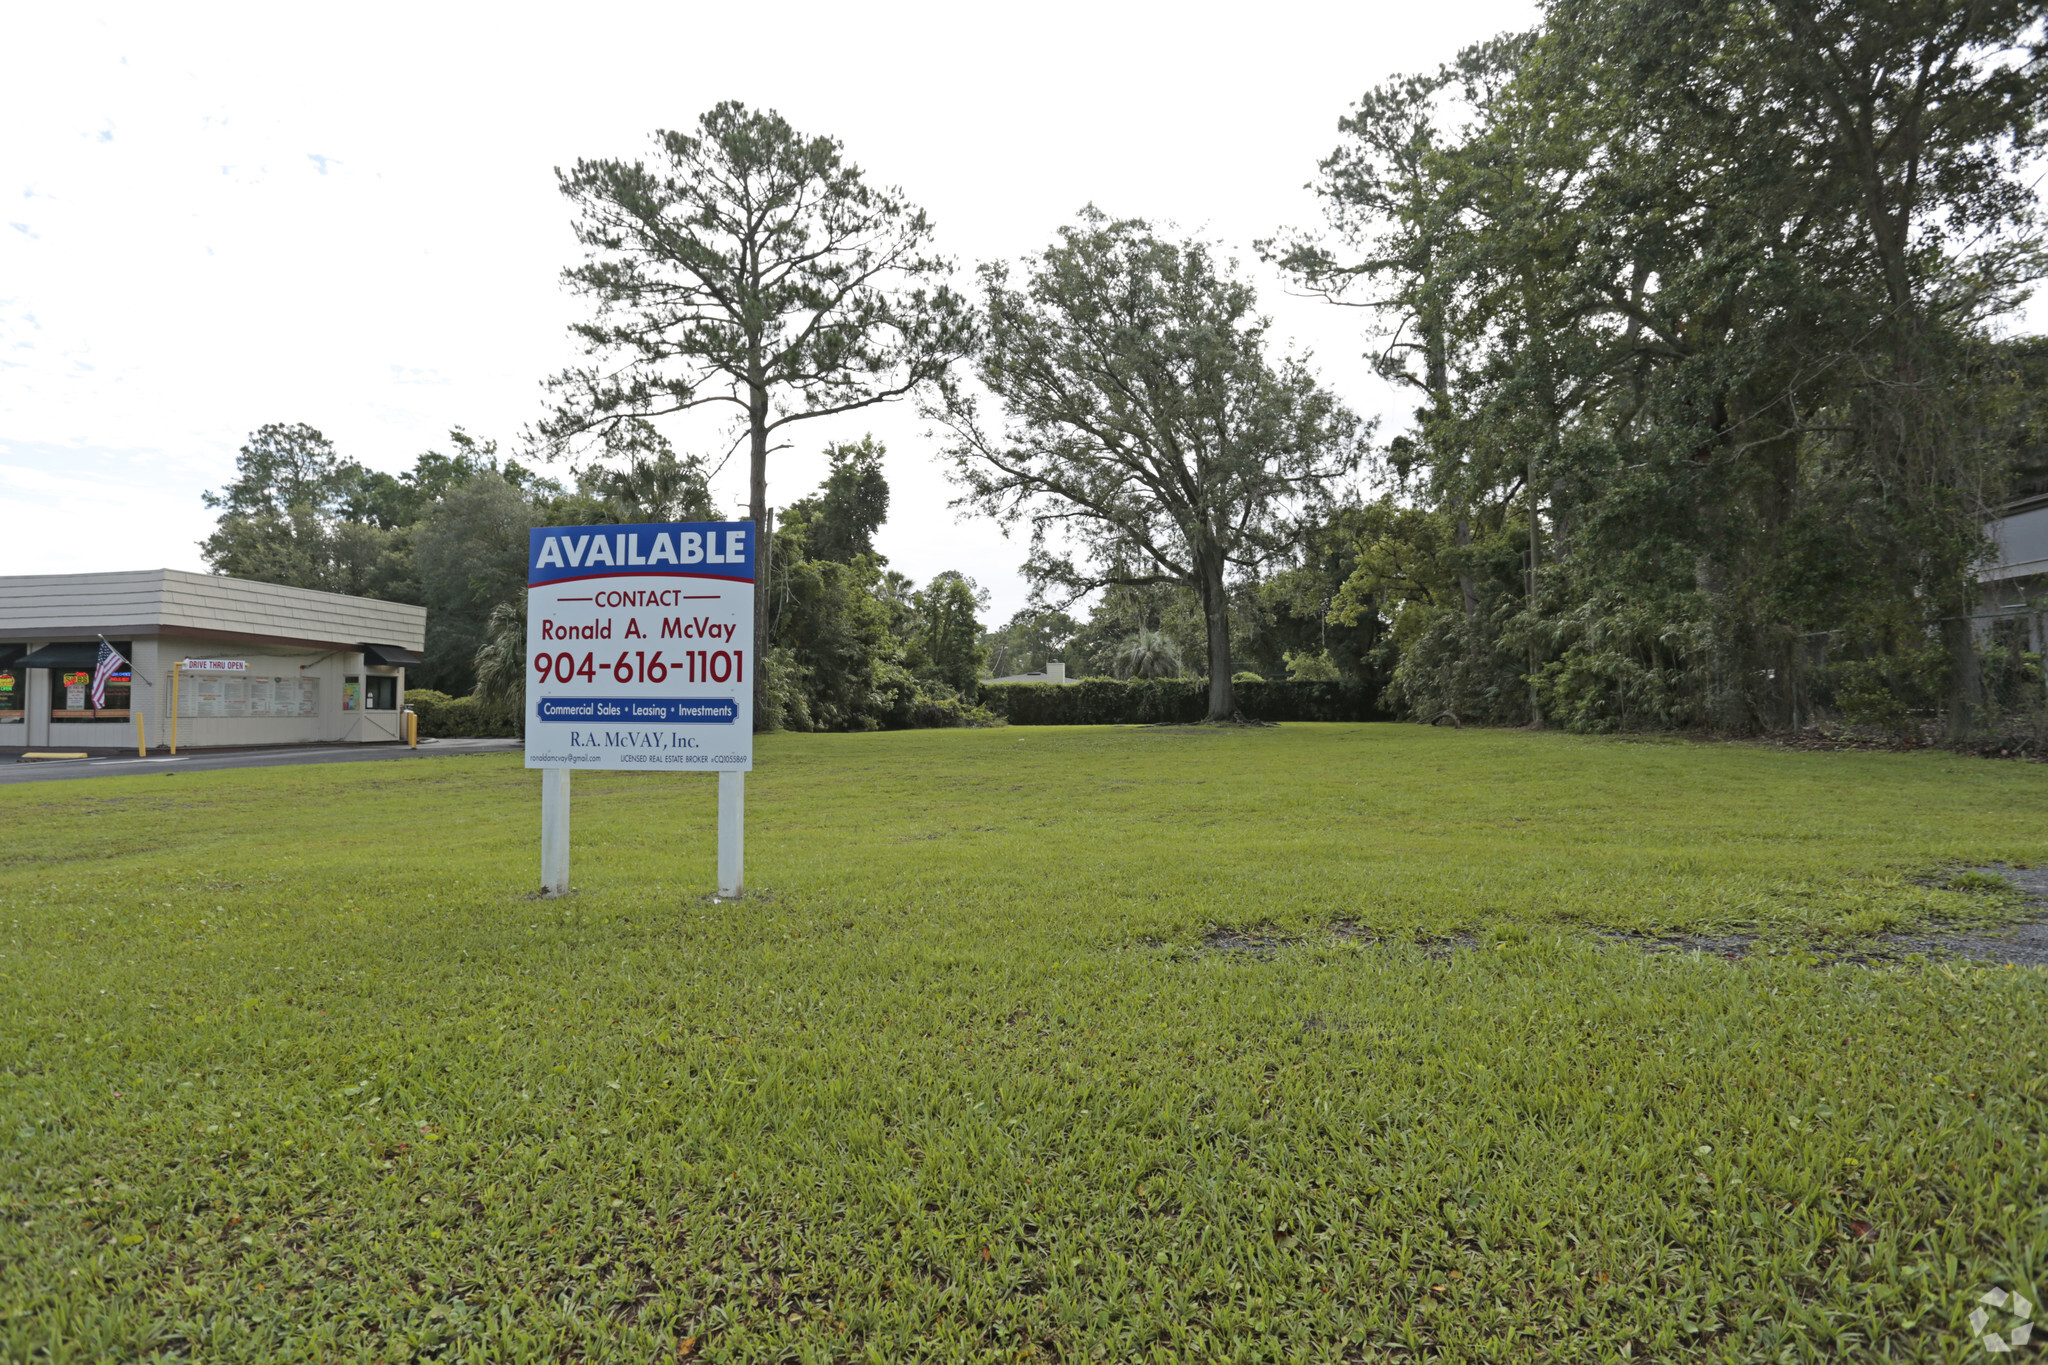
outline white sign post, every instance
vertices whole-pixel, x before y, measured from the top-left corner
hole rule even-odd
[[[525,741],[526,767],[543,769],[542,876],[544,894],[561,895],[569,889],[570,775],[576,769],[719,773],[718,895],[737,898],[743,891],[744,774],[752,767],[755,526],[751,521],[539,528],[530,532]]]

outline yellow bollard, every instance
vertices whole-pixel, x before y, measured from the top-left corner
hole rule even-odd
[[[416,750],[418,746],[418,718],[415,712],[408,710],[404,715],[406,739],[411,748]]]
[[[146,757],[146,749],[144,719],[142,711],[138,706],[132,710],[135,723],[138,757]]]

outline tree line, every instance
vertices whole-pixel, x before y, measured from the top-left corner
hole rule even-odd
[[[1829,714],[1898,727],[1937,714],[1960,736],[2038,664],[2018,640],[1976,626],[1986,516],[2009,497],[2048,490],[2048,342],[2001,331],[2046,267],[2035,186],[2048,97],[2048,48],[2038,7],[2016,0],[1848,4],[1551,0],[1539,25],[1365,92],[1316,173],[1325,222],[1255,244],[1297,286],[1358,310],[1376,372],[1415,398],[1411,422],[1383,441],[1271,333],[1245,271],[1221,246],[1088,206],[1038,253],[961,272],[903,191],[873,185],[836,142],[730,101],[655,139],[647,159],[583,161],[558,173],[585,254],[563,277],[585,304],[580,362],[556,376],[525,467],[466,437],[393,477],[324,455],[275,457],[303,427],[257,432],[206,553],[217,570],[425,601],[437,681],[491,687],[514,607],[487,567],[512,522],[624,519],[706,508],[702,458],[676,456],[652,423],[699,410],[731,413],[731,450],[748,458],[749,516],[770,526],[768,460],[808,421],[910,399],[930,421],[963,507],[1028,531],[1033,607],[984,632],[985,595],[956,573],[916,589],[873,551],[888,495],[873,442],[833,448],[826,484],[783,509],[757,589],[758,712],[772,722],[827,729],[971,720],[976,680],[1067,659],[1074,673],[1206,675],[1212,720],[1235,715],[1234,676],[1365,679],[1404,714],[1509,723],[1767,730]]]
[[[321,431],[304,424],[270,424],[253,433],[238,454],[236,477],[226,488],[203,495],[219,519],[201,550],[212,571],[233,576],[427,606],[427,648],[408,682],[464,696],[476,688],[478,655],[489,640],[493,620],[509,603],[524,607],[529,530],[537,525],[710,518],[711,502],[699,461],[679,457],[650,425],[621,428],[611,464],[593,464],[569,479],[549,476],[500,453],[496,443],[453,430],[444,451],[424,451],[409,469],[394,476],[341,457]]]
[[[1987,665],[2025,667],[2013,640],[1980,641],[1974,623],[1987,517],[2005,498],[2042,488],[2042,341],[1996,335],[2044,265],[2036,194],[2045,83],[2041,12],[2027,3],[1665,5],[1646,0],[1557,0],[1536,32],[1475,46],[1441,69],[1377,87],[1350,112],[1319,180],[1327,229],[1268,243],[1269,254],[1306,286],[1380,318],[1379,372],[1416,396],[1414,424],[1385,453],[1406,497],[1367,511],[1359,567],[1336,594],[1336,612],[1391,615],[1400,651],[1392,688],[1405,709],[1600,729],[1637,725],[1752,729],[1791,726],[1823,709],[1893,723],[1940,710],[1956,735],[1984,723]]]
[[[651,425],[636,422],[612,432],[608,462],[592,462],[567,479],[541,474],[456,428],[443,451],[425,451],[400,475],[375,471],[339,455],[322,432],[304,424],[264,426],[241,448],[234,482],[204,497],[220,518],[202,550],[213,571],[233,576],[422,605],[429,609],[423,662],[408,671],[411,686],[502,703],[516,701],[524,689],[528,531],[537,526],[718,519],[699,458],[678,455]],[[921,587],[891,568],[873,543],[890,505],[881,444],[868,439],[826,448],[830,472],[816,492],[782,509],[770,558],[779,567],[768,605],[768,725],[774,728],[855,729],[962,724],[982,719],[972,700],[988,654],[977,615],[987,609],[987,593],[959,573],[941,573]]]

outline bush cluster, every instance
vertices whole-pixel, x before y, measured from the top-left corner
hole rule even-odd
[[[519,703],[490,701],[473,695],[460,697],[429,689],[410,689],[405,694],[406,705],[418,715],[420,739],[448,738],[518,737],[522,732],[522,711]]]
[[[870,656],[859,670],[819,681],[818,670],[801,663],[795,650],[779,646],[769,655],[766,669],[767,695],[761,727],[769,731],[867,731],[918,728],[969,728],[1002,725],[1001,718],[936,679],[916,676],[896,660]]]
[[[1014,725],[1156,724],[1199,723],[1207,714],[1208,682],[1201,678],[1131,679],[1090,678],[1073,684],[1033,683],[983,684],[979,694],[982,706]],[[1390,719],[1369,685],[1353,680],[1263,680],[1238,683],[1234,689],[1240,710],[1247,719],[1270,721],[1373,721]]]

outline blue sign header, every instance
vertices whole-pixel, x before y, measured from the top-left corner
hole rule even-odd
[[[582,579],[636,576],[693,577],[752,582],[755,576],[756,528],[752,521],[698,523],[675,523],[535,528],[530,532],[529,587]]]

